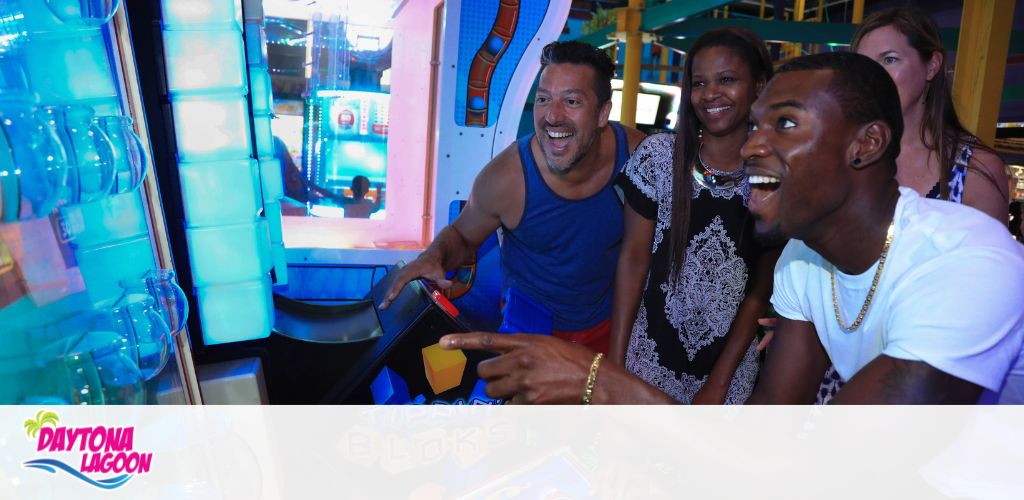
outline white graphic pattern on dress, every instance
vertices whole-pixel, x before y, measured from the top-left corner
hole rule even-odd
[[[677,374],[661,365],[655,341],[647,336],[648,324],[645,304],[642,302],[628,343],[625,364],[626,369],[680,402],[689,404],[705,383],[708,377],[698,377],[685,373]],[[725,404],[743,404],[750,396],[754,387],[759,369],[758,356],[755,339],[748,348],[734,375],[727,392]]]
[[[736,253],[735,245],[728,235],[720,217],[716,215],[712,221],[703,231],[692,238],[689,246],[681,281],[673,274],[659,287],[665,294],[665,313],[668,320],[677,331],[689,360],[693,361],[698,351],[711,344],[718,338],[726,335],[739,305],[743,298],[747,276],[747,266]]]
[[[624,173],[644,195],[658,206],[658,212],[651,253],[655,253],[667,234],[671,223],[673,155],[675,135],[670,134],[657,134],[648,137],[641,143],[624,168]],[[723,189],[712,189],[704,186],[697,182],[692,182],[692,198],[697,199],[703,189],[716,198],[729,199],[740,193],[746,206],[750,195],[750,186],[745,177],[737,185]]]
[[[666,297],[666,309],[683,310],[685,300],[698,304],[714,304],[713,311],[697,314],[706,321],[710,318],[720,323],[715,329],[703,323],[703,338],[689,344],[700,346],[686,350],[691,361],[697,352],[727,332],[737,307],[742,298],[747,275],[746,264],[736,256],[735,246],[724,231],[721,219],[717,217],[700,235],[693,238],[687,252],[687,268],[684,275],[694,275],[694,268],[713,270],[731,269],[731,272],[720,272],[714,277],[698,277],[697,283],[684,282],[682,289],[674,283],[672,298]],[[630,180],[645,196],[658,205],[656,225],[651,253],[655,254],[669,231],[671,220],[672,192],[672,155],[674,147],[674,135],[661,134],[648,137],[643,141],[624,168],[624,172]],[[648,336],[648,321],[646,305],[642,299],[628,344],[625,363],[628,370],[683,403],[689,403],[707,380],[707,376],[697,377],[684,372],[679,374],[661,365],[656,342]],[[750,396],[757,376],[759,365],[754,341],[749,347],[736,371],[727,393],[726,404],[741,404]],[[749,196],[749,185],[744,178],[739,185],[725,189],[710,189],[693,182],[693,199],[698,198],[703,189],[716,198],[729,199],[738,194],[742,196],[745,205]],[[727,292],[735,298],[730,302],[718,299],[709,300],[693,287],[710,284],[715,293]],[[694,251],[697,243],[708,246],[708,250]],[[651,287],[651,277],[648,273],[644,289]],[[682,333],[681,322],[671,322]],[[680,339],[685,347],[687,343],[680,332]],[[726,286],[720,290],[719,285],[727,281]],[[680,302],[670,306],[674,298]],[[687,285],[692,289],[685,293]]]
[[[658,205],[658,213],[651,253],[655,253],[668,230],[671,219],[672,192],[671,187],[672,155],[674,140],[674,135],[668,134],[657,134],[646,138],[631,157],[624,169],[625,174],[642,193]]]

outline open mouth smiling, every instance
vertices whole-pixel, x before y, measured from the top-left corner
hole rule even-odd
[[[755,213],[765,203],[774,196],[781,184],[781,178],[769,175],[760,175],[752,174],[748,176],[748,183],[751,188],[751,194],[748,208]]]

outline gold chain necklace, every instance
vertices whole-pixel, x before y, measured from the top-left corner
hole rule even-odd
[[[853,323],[848,327],[843,320],[836,291],[835,266],[831,264],[830,270],[832,294],[835,316],[841,328],[848,333],[851,333],[859,327],[864,319],[871,303],[884,268],[888,252],[893,241],[894,225],[894,219],[888,226],[885,242],[880,257],[878,267],[874,275],[871,286],[864,303],[858,315]]]

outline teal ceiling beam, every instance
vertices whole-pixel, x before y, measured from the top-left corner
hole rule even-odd
[[[940,30],[940,34],[943,40],[943,44],[947,51],[956,51],[960,32],[959,28],[945,28]],[[1024,53],[1024,31],[1018,30],[1013,30],[1011,34],[1008,53],[1011,55]]]
[[[1006,102],[1017,102],[1024,101],[1024,85],[1004,85],[1001,97],[1001,101]]]
[[[843,23],[822,23],[745,19],[726,19],[701,18],[687,20],[656,31],[664,40],[671,38],[695,39],[705,32],[719,27],[732,26],[750,29],[766,40],[800,43],[839,44],[847,44],[856,29],[856,25]]]
[[[615,28],[613,25],[585,35],[583,35],[575,40],[592,45],[596,47],[603,48],[616,42],[608,37],[614,34]]]
[[[658,44],[675,50],[681,52],[689,52],[689,50],[696,38],[679,39],[677,38],[664,37],[657,42]]]
[[[653,31],[663,39],[658,43],[680,50],[678,46],[688,48],[689,44],[670,40],[693,40],[705,32],[719,27],[734,26],[750,29],[766,40],[770,40],[801,43],[837,44],[844,45],[849,43],[856,29],[856,25],[845,23],[822,23],[750,19],[693,18],[680,22],[667,25]],[[957,27],[940,29],[945,48],[949,51],[956,51],[960,31]],[[1024,31],[1014,30],[1011,35],[1009,50],[1010,54],[1024,54]]]
[[[641,21],[641,31],[648,32],[653,32],[658,29],[674,24],[696,14],[733,3],[731,0],[724,1],[720,0],[678,0],[648,7],[643,10]],[[590,44],[599,47],[605,47],[615,42],[607,37],[615,33],[615,26],[613,25],[601,29],[595,32],[577,37],[578,41]]]
[[[687,19],[693,15],[734,3],[734,1],[708,0],[677,0],[644,9],[641,22],[641,31],[651,32]]]

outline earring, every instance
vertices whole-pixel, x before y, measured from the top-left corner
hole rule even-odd
[[[855,166],[859,166],[861,163],[862,159],[858,157],[854,159],[852,163]]]
[[[701,143],[703,139],[703,132],[702,128],[699,128],[698,131],[698,139]]]

